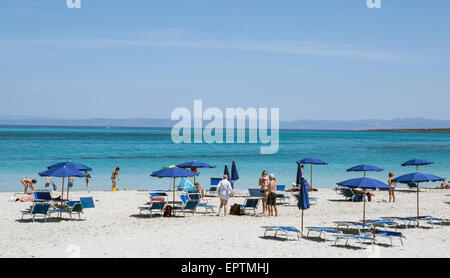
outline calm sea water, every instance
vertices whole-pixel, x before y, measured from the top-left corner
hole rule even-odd
[[[23,191],[20,181],[22,177],[36,178],[40,189],[46,181],[37,175],[48,166],[57,162],[69,160],[85,164],[93,168],[90,190],[102,190],[111,189],[111,173],[117,165],[121,168],[118,189],[168,189],[172,181],[168,179],[159,179],[148,176],[154,171],[166,166],[193,160],[197,160],[218,166],[213,169],[200,169],[200,175],[197,179],[204,186],[208,186],[210,177],[221,177],[225,163],[231,166],[232,159],[236,161],[240,178],[236,183],[236,188],[247,188],[256,187],[262,170],[266,170],[276,175],[279,184],[290,184],[295,181],[297,160],[307,157],[316,157],[329,162],[328,166],[313,166],[313,186],[321,188],[335,187],[336,182],[363,175],[359,173],[349,173],[344,170],[352,166],[364,163],[375,165],[387,170],[379,173],[369,173],[368,176],[386,181],[388,172],[398,175],[415,171],[415,167],[400,167],[401,162],[418,157],[434,161],[434,165],[421,167],[421,171],[450,178],[450,134],[399,133],[302,131],[280,131],[280,151],[273,155],[260,155],[260,145],[254,144],[175,144],[171,142],[170,130],[158,129],[57,128],[37,127],[0,127],[0,191]],[[75,181],[74,190],[85,190],[84,180],[79,179]],[[62,179],[52,178],[56,185],[60,185]],[[309,166],[306,166],[306,176],[309,180]]]

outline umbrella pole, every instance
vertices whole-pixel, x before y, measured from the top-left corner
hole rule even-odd
[[[69,193],[70,187],[69,186],[69,182],[68,180],[68,185],[67,196],[67,200],[69,200]]]
[[[417,183],[417,227],[419,227],[419,183]]]
[[[172,204],[174,207],[175,203],[175,176],[173,179],[173,204]]]
[[[301,230],[303,234],[303,222],[304,214],[304,210],[302,209],[301,224]]]
[[[62,216],[63,200],[64,190],[64,179],[65,179],[63,176],[62,185],[62,192],[61,196],[60,209],[60,213],[59,217],[61,220]]]
[[[312,173],[313,164],[311,164],[310,175],[310,187],[312,190],[313,186]]]
[[[366,195],[365,190],[363,190],[363,224],[365,224],[365,197]]]

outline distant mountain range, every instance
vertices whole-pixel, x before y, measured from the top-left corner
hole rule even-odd
[[[372,119],[348,121],[328,120],[310,120],[280,121],[280,129],[305,130],[365,130],[388,129],[431,129],[450,128],[450,120],[438,120],[419,118],[397,118],[399,119],[387,120]],[[65,119],[39,118],[15,116],[0,116],[0,125],[9,125],[52,126],[63,126],[110,127],[153,127],[170,128],[179,121],[173,121],[169,119],[156,119],[140,118],[118,119],[95,118],[87,119]],[[204,121],[204,126],[209,122]]]

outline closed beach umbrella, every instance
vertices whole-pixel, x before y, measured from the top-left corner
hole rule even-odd
[[[180,164],[176,165],[176,167],[183,168],[190,168],[191,170],[192,171],[197,173],[197,168],[213,168],[217,167],[206,163],[205,163],[197,161],[189,161],[191,162],[187,162]],[[195,175],[194,177],[194,185],[195,183]]]
[[[228,179],[230,182],[233,189],[234,189],[233,183],[231,179],[231,177],[229,173],[228,167],[225,163],[224,171],[224,175],[227,175]]]
[[[62,184],[61,205],[61,209],[62,207],[63,196],[64,190],[64,181],[66,177],[86,177],[87,175],[74,169],[63,166],[64,167],[50,169],[46,171],[39,173],[40,176],[47,177],[47,176],[52,177],[59,177],[63,178],[62,180]],[[62,215],[62,211],[60,214],[60,219]]]
[[[420,171],[419,170],[419,166],[428,165],[430,165],[434,163],[434,162],[429,161],[424,159],[420,159],[416,158],[408,161],[401,164],[401,166],[416,166],[416,172]]]
[[[398,177],[393,179],[394,182],[404,183],[402,184],[416,183],[417,187],[417,216],[418,222],[420,217],[419,214],[419,183],[427,182],[444,181],[445,181],[445,179],[434,175],[422,173],[420,172],[415,172],[417,173],[412,173],[404,175]]]
[[[231,177],[232,185],[234,182],[235,181],[239,179],[239,174],[238,174],[236,165],[234,160],[232,162]],[[234,190],[234,186],[233,184],[233,188]]]
[[[363,164],[352,167],[346,170],[348,172],[364,172],[364,177],[366,177],[366,172],[369,171],[374,171],[379,172],[385,170],[376,166],[364,164]]]
[[[311,190],[313,188],[312,175],[312,171],[313,165],[328,165],[328,163],[316,158],[306,158],[296,162],[299,164],[310,164],[310,186]]]
[[[374,179],[363,177],[365,178],[357,178],[348,180],[338,183],[337,184],[337,185],[351,188],[359,188],[363,190],[363,223],[365,223],[365,198],[366,192],[364,192],[368,189],[390,189],[389,185],[386,184],[380,181]]]
[[[69,161],[65,162],[63,162],[54,164],[48,167],[48,169],[52,169],[65,167],[73,169],[79,171],[92,171],[92,167],[91,169],[90,167],[79,163],[76,163]]]
[[[297,205],[300,210],[302,210],[301,223],[301,230],[303,233],[303,220],[304,210],[306,210],[310,208],[309,198],[308,191],[306,188],[303,177],[302,178],[301,171],[300,172],[300,178],[299,176],[300,182],[300,190],[299,194],[298,203]]]
[[[196,176],[199,174],[183,168],[173,167],[167,167],[169,168],[164,168],[157,171],[154,171],[151,175],[152,177],[156,177],[161,178],[168,177],[173,178],[173,205],[175,202],[175,178],[184,177],[191,177]]]

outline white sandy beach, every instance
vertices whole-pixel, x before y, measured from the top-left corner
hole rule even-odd
[[[392,248],[385,245],[377,245],[374,249],[369,246],[362,250],[354,243],[350,244],[356,248],[331,246],[332,242],[325,242],[316,238],[302,238],[298,241],[287,241],[270,237],[264,239],[262,225],[279,225],[300,227],[300,212],[292,201],[292,206],[278,205],[280,217],[266,217],[254,215],[218,217],[211,214],[205,214],[203,209],[199,207],[197,215],[188,214],[184,217],[164,218],[144,216],[140,217],[138,207],[148,202],[148,192],[138,191],[124,191],[112,192],[98,191],[96,192],[71,192],[71,199],[76,199],[81,196],[94,196],[96,208],[86,210],[80,222],[76,215],[74,220],[51,218],[46,224],[40,219],[33,223],[29,220],[21,222],[21,210],[29,207],[31,203],[16,203],[8,201],[13,193],[0,192],[0,257],[6,258],[17,257],[23,258],[38,257],[174,257],[178,258],[225,257],[291,257],[295,258],[302,257],[423,257],[446,258],[450,257],[450,222],[446,221],[443,228],[430,229],[429,225],[423,223],[421,228],[398,229],[406,236],[403,248],[398,246]],[[321,189],[317,192],[312,192],[310,196],[319,198],[318,202],[304,213],[305,226],[334,226],[333,221],[358,221],[362,219],[362,203],[345,201],[343,197],[331,189]],[[387,203],[388,193],[376,191],[372,202],[366,203],[366,219],[373,219],[385,216],[416,216],[416,192],[396,192],[397,203]],[[420,200],[421,214],[448,219],[450,208],[444,201],[450,201],[450,190],[431,190],[421,189]],[[243,197],[235,197],[230,200],[231,204],[245,202]],[[219,199],[213,198],[209,203],[217,205]]]

